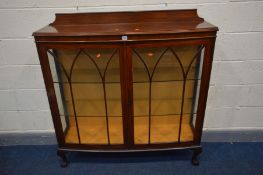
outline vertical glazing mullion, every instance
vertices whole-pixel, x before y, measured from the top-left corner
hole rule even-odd
[[[80,133],[78,122],[77,115],[75,107],[75,102],[73,92],[72,86],[72,82],[70,81],[69,83],[70,87],[70,91],[72,103],[74,116],[75,121],[76,125],[77,134],[79,142],[79,144],[81,144]]]
[[[92,62],[95,66],[100,76],[102,82],[103,88],[104,103],[105,109],[106,121],[107,137],[108,144],[110,145],[110,141],[109,128],[108,113],[107,102],[106,90],[105,83],[106,72],[109,64],[113,57],[117,51],[117,48],[112,54],[108,61],[107,62],[106,67],[103,73],[103,75],[101,72],[99,67],[92,57],[87,53],[88,52],[83,51],[85,55],[89,56],[88,57]]]
[[[183,85],[182,94],[181,107],[180,118],[179,123],[179,127],[178,142],[182,141],[180,140],[181,136],[182,122],[183,111],[184,109],[184,103],[185,89],[186,82],[186,78],[184,75]]]
[[[151,132],[150,134],[151,128],[151,116],[152,118],[151,111],[151,101],[152,97],[151,93],[152,89],[152,80],[155,73],[155,71],[159,63],[163,57],[165,53],[170,49],[168,48],[166,48],[161,54],[157,60],[154,66],[151,76],[149,77],[150,83],[149,92],[150,90],[149,95],[149,144],[151,143],[150,140]]]
[[[108,119],[107,104],[105,85],[105,75],[109,62],[111,59],[107,62],[107,65],[103,76],[102,74],[99,67],[92,57],[85,51],[83,51],[86,56],[88,56],[88,57],[92,62],[95,66],[98,72],[101,79],[103,88],[104,101],[105,109],[106,121],[107,137],[107,141],[109,145],[110,143],[109,134]]]
[[[180,142],[181,133],[182,117],[183,113],[184,101],[185,85],[187,76],[187,73],[185,73],[182,63],[176,52],[171,48],[172,49],[170,49],[172,53],[175,57],[179,64],[182,72],[183,80],[182,98],[180,115],[179,123],[178,138],[178,142]]]
[[[110,141],[109,128],[108,112],[107,103],[106,91],[105,82],[105,77],[102,78],[103,88],[104,102],[105,108],[106,122],[107,136],[107,140],[109,145],[110,145]]]
[[[148,101],[149,105],[149,112],[148,127],[148,144],[152,143],[151,142],[151,100],[152,94],[151,96],[152,88],[152,78],[150,78],[149,83],[149,103]]]
[[[149,94],[148,103],[149,103],[148,110],[149,108],[148,115],[148,126],[149,124],[148,129],[148,144],[152,143],[151,142],[151,116],[152,118],[151,112],[151,108],[152,92],[152,80],[156,69],[160,61],[169,48],[166,48],[161,54],[157,60],[153,68],[153,70],[151,74],[147,66],[147,65],[143,59],[140,55],[136,50],[134,50],[135,54],[136,54],[143,64],[147,71],[148,79],[149,77]]]
[[[149,99],[148,110],[149,108],[148,117],[149,117],[148,120],[148,125],[149,123],[148,130],[148,144],[150,144],[150,139],[151,135],[150,132],[151,126],[150,128],[151,120],[151,75],[146,63],[145,62],[138,52],[134,49],[133,50],[135,54],[136,54],[139,59],[143,64],[147,72],[147,75],[149,79],[149,84],[150,82],[149,87],[150,85],[149,90],[149,97],[148,101]]]
[[[82,51],[82,50],[81,48],[73,60],[73,62],[70,69],[69,81],[70,91],[72,104],[73,108],[74,118],[75,120],[77,133],[79,144],[81,144],[80,132],[78,122],[76,110],[75,103],[74,95],[72,85],[72,75],[73,69],[77,59],[78,59]]]
[[[106,73],[109,65],[114,55],[116,54],[117,50],[117,48],[112,54],[107,62],[106,67],[104,71],[103,76],[101,76],[102,81],[103,85],[104,101],[105,108],[106,120],[107,136],[108,140],[108,144],[110,145],[110,141],[109,126],[108,112],[107,101],[106,90],[105,83]]]

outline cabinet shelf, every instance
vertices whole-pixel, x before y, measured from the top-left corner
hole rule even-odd
[[[152,81],[152,83],[161,83],[176,82],[182,82],[185,80],[165,80],[161,81],[161,80],[159,81],[155,80],[157,81]],[[71,82],[71,84],[102,84],[102,82],[90,82],[86,81],[88,82]],[[141,83],[151,83],[148,81],[133,81],[132,83],[138,84]],[[120,84],[120,82],[105,82],[105,84]],[[186,83],[188,81],[198,81],[201,79],[186,79]],[[70,84],[67,82],[60,82],[56,81],[58,82],[52,82],[55,83],[60,84],[58,83],[65,84]]]
[[[168,115],[166,116],[159,116],[152,118],[151,135],[151,143],[169,143],[178,142],[179,126],[179,115]],[[80,140],[81,138],[81,144],[108,144],[107,139],[107,129],[105,117],[90,117],[92,118],[84,117],[78,117]],[[136,144],[148,144],[148,119],[145,117],[137,117],[133,119],[135,123],[134,128],[135,132],[135,136],[134,140]],[[123,144],[123,137],[118,133],[123,130],[121,122],[122,122],[121,117],[109,117],[110,127],[109,126],[110,142],[112,144]],[[183,116],[182,129],[180,141],[184,142],[193,140],[193,131],[192,126],[190,122],[190,116],[188,115]],[[67,143],[79,143],[77,135],[77,130],[74,117],[70,117],[70,122],[68,130],[66,133],[65,139]],[[164,117],[166,118],[164,121]]]
[[[93,118],[93,117],[97,118],[95,117],[102,118],[100,117],[104,118],[107,116],[103,115],[99,116],[94,116],[88,115],[90,116],[86,115],[85,116],[83,115],[77,115],[78,118],[84,117],[85,118]],[[177,114],[162,114],[150,115],[153,117],[170,116],[176,116],[180,115],[179,113]],[[149,117],[149,115],[135,115],[132,117]],[[184,115],[196,115],[196,113],[184,113]],[[107,117],[124,117],[120,115],[119,116],[115,115],[111,115]]]

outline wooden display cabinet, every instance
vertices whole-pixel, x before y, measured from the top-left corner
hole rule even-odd
[[[208,90],[216,35],[218,28],[206,22],[198,16],[196,10],[171,10],[167,11],[124,12],[57,14],[54,22],[43,28],[33,33],[37,47],[58,143],[58,154],[62,159],[62,166],[66,166],[68,162],[65,155],[66,151],[91,151],[114,152],[183,149],[190,149],[194,151],[192,162],[194,166],[198,164],[197,156],[202,150],[200,145]]]

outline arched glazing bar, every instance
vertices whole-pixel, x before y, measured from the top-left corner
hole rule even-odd
[[[106,77],[106,73],[109,65],[112,59],[116,53],[117,53],[118,49],[115,49],[111,55],[109,59],[106,64],[106,66],[103,73],[102,71],[101,73],[101,71],[95,60],[91,57],[89,53],[88,53],[84,50],[82,50],[84,54],[88,57],[95,66],[97,71],[98,71],[100,77],[102,82],[103,88],[104,105],[105,107],[106,124],[107,132],[107,137],[108,145],[110,145],[110,142],[109,127],[108,110],[106,89],[105,81]]]
[[[184,112],[184,106],[185,94],[185,90],[187,77],[191,68],[192,65],[195,60],[200,54],[202,50],[204,47],[205,46],[201,46],[197,52],[195,53],[188,66],[187,67],[186,71],[184,71],[184,67],[183,69],[180,59],[176,53],[173,49],[171,49],[172,53],[176,58],[179,61],[181,69],[182,69],[183,77],[183,85],[182,94],[181,107],[180,114],[179,127],[178,142],[181,142],[181,137],[182,123],[182,119]]]
[[[70,92],[72,104],[74,117],[75,120],[77,133],[78,139],[79,144],[81,144],[81,139],[80,134],[79,125],[77,117],[77,114],[75,101],[72,84],[72,77],[74,73],[74,68],[78,59],[82,53],[83,54],[87,56],[87,57],[92,63],[95,67],[98,73],[102,83],[103,87],[104,102],[105,110],[106,122],[107,132],[107,136],[108,144],[110,144],[109,128],[108,113],[107,101],[106,92],[105,81],[106,77],[106,73],[108,69],[110,63],[115,54],[117,53],[118,49],[115,49],[108,60],[106,64],[106,66],[103,72],[100,69],[98,65],[92,56],[86,51],[82,49],[79,49],[75,57],[73,59],[72,63],[70,67],[69,74],[63,64],[60,62],[56,54],[50,50],[48,50],[48,54],[49,52],[54,58],[54,62],[55,60],[56,67],[59,66],[64,74],[68,83],[69,83]],[[66,105],[63,104],[65,109],[65,107]],[[58,81],[61,82],[61,80]],[[62,90],[61,90],[62,92],[64,91]],[[69,122],[66,123],[69,124]],[[67,82],[62,82],[65,83]]]
[[[152,96],[152,80],[157,66],[160,61],[169,48],[166,48],[161,54],[158,58],[157,61],[154,66],[152,73],[150,73],[150,72],[147,65],[143,59],[138,52],[134,49],[133,50],[134,52],[138,57],[143,64],[147,72],[147,73],[149,80],[149,93],[148,104],[149,102],[148,113],[149,118],[148,121],[148,144],[152,143],[151,142],[151,116],[152,116],[151,112],[151,108],[152,104],[151,106]]]
[[[77,134],[79,144],[81,144],[81,142],[79,130],[78,120],[76,115],[76,111],[75,104],[74,95],[72,89],[72,81],[71,83],[72,72],[74,64],[81,53],[81,49],[80,49],[77,54],[73,60],[73,63],[70,70],[70,74],[68,76],[68,74],[65,67],[63,65],[59,60],[56,54],[52,52],[49,49],[48,52],[49,53],[54,57],[54,62],[55,60],[56,67],[61,67],[64,74],[65,75],[70,87],[70,91],[71,99],[73,107],[74,119],[75,119]],[[62,90],[60,85],[60,87],[60,91],[63,92],[64,92],[63,88]],[[67,126],[69,126],[69,121],[67,121]],[[66,107],[65,106],[67,105],[64,105],[64,111]],[[58,78],[60,77],[59,75],[61,74],[58,74]],[[64,99],[63,102],[65,101]],[[57,68],[56,70],[58,70]]]
[[[146,63],[141,56],[136,50],[137,49],[133,49],[133,51],[137,56],[142,63],[147,72],[147,74],[149,81],[149,106],[148,117],[149,115],[148,124],[148,144],[152,143],[151,142],[151,115],[152,117],[151,110],[151,106],[152,82],[155,71],[159,63],[167,51],[171,51],[175,58],[179,64],[181,71],[182,71],[183,81],[182,96],[180,114],[179,127],[178,142],[180,142],[181,133],[182,123],[182,117],[183,117],[185,90],[187,77],[191,68],[192,65],[195,60],[200,54],[204,46],[201,46],[197,52],[195,53],[188,66],[187,67],[186,71],[185,71],[182,63],[179,57],[175,51],[170,47],[166,48],[161,54],[158,58],[153,68],[153,70],[151,74]]]

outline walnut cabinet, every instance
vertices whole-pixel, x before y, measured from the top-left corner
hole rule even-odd
[[[36,43],[55,129],[58,145],[58,154],[62,159],[62,165],[66,166],[68,162],[65,155],[66,151],[117,151],[141,151],[179,149],[192,149],[194,152],[192,160],[192,164],[198,164],[197,156],[202,150],[200,144],[210,77],[216,33],[218,28],[198,17],[196,10],[171,10],[167,11],[127,12],[57,14],[54,22],[33,33]]]

